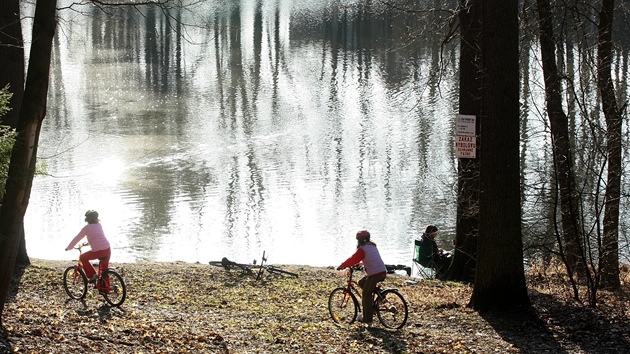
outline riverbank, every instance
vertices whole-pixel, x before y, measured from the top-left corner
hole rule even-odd
[[[422,280],[415,285],[408,285],[406,276],[389,275],[386,285],[398,287],[409,303],[410,315],[406,328],[398,331],[387,330],[377,324],[372,329],[354,325],[339,327],[331,322],[327,309],[328,295],[333,288],[344,284],[332,269],[301,266],[282,266],[288,270],[298,273],[300,278],[266,275],[261,279],[203,264],[171,263],[135,263],[114,265],[125,276],[129,296],[121,308],[110,308],[95,291],[89,291],[85,302],[69,300],[63,288],[61,277],[69,262],[32,259],[32,265],[16,273],[16,291],[11,294],[3,315],[4,327],[0,336],[0,352],[39,353],[74,353],[87,351],[101,353],[385,353],[459,353],[622,352],[630,347],[630,303],[627,286],[619,293],[601,293],[602,300],[597,309],[583,308],[570,299],[568,290],[543,277],[530,280],[529,288],[533,306],[529,311],[505,316],[482,315],[465,307],[473,289],[467,285]]]

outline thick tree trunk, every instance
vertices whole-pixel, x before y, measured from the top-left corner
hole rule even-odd
[[[579,196],[575,185],[573,165],[573,156],[571,151],[568,119],[562,107],[561,80],[556,63],[552,16],[549,0],[537,0],[537,7],[540,30],[540,39],[543,74],[545,81],[546,103],[551,128],[552,146],[556,175],[556,181],[560,196],[560,202],[562,233],[561,251],[564,256],[568,272],[571,277],[577,272],[580,277],[588,277],[584,251],[582,247],[583,241],[582,224],[579,212]]]
[[[598,86],[602,99],[602,106],[607,125],[607,139],[608,171],[605,198],[605,210],[603,222],[602,252],[600,258],[601,282],[602,287],[615,289],[620,287],[618,245],[619,212],[622,166],[622,116],[617,104],[614,86],[611,75],[612,43],[612,31],[614,0],[602,0],[602,7],[599,20],[598,51]]]
[[[23,96],[24,88],[24,48],[20,18],[19,0],[2,0],[0,7],[0,67],[3,68],[0,72],[0,89],[10,84],[10,91],[13,95],[9,107],[12,109],[2,117],[2,123],[16,129],[20,110],[20,104]]]
[[[524,273],[521,225],[519,132],[519,51],[518,1],[501,1],[481,0],[481,66],[482,83],[481,87],[482,107],[480,121],[480,171],[479,226],[476,273],[473,291],[469,306],[477,310],[498,310],[528,307],[529,303]]]
[[[13,95],[9,107],[12,109],[2,117],[2,124],[7,125],[13,128],[17,128],[17,124],[20,111],[20,106],[24,91],[24,74],[25,70],[24,63],[24,48],[20,17],[19,0],[4,0],[0,6],[0,67],[5,69],[0,71],[0,87],[4,87],[8,84]],[[21,265],[25,265],[30,263],[25,244],[24,230],[22,230],[20,242],[16,262]]]
[[[457,230],[454,259],[451,267],[446,274],[447,279],[463,281],[472,281],[474,276],[475,262],[477,246],[477,236],[479,217],[479,164],[478,159],[459,159],[458,164],[458,190],[457,213]],[[461,0],[461,9],[459,14],[461,34],[460,57],[460,87],[459,110],[460,114],[479,116],[481,110],[480,83],[480,78],[479,74],[481,65],[479,48],[480,36],[480,13],[476,3],[465,0]]]
[[[22,218],[20,236],[20,241],[18,246],[18,250],[15,263],[16,266],[25,266],[30,265],[30,259],[28,255],[26,247],[25,234],[24,226],[23,217]]]
[[[56,0],[38,0],[34,17],[31,50],[26,84],[17,127],[18,136],[13,149],[5,193],[0,211],[0,316],[2,315],[13,271],[22,229],[22,221],[28,205],[35,168],[38,142],[41,126],[46,113],[46,109],[52,42],[55,30]]]

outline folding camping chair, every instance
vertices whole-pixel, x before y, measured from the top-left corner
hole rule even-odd
[[[432,279],[436,277],[436,273],[437,265],[433,257],[434,253],[433,246],[431,242],[422,240],[415,240],[414,245],[414,254],[412,268],[417,268],[417,275],[422,278],[428,279]]]

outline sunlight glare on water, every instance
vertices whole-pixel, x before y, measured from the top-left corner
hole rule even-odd
[[[97,209],[113,248],[113,262],[156,261],[208,262],[226,257],[243,263],[260,258],[264,250],[273,264],[336,265],[356,250],[354,235],[360,229],[370,229],[387,263],[408,265],[411,261],[412,242],[429,222],[442,225],[444,243],[449,245],[454,226],[456,161],[453,157],[452,129],[456,97],[456,70],[447,70],[440,88],[430,86],[428,74],[435,64],[431,50],[391,49],[399,44],[399,36],[383,28],[402,26],[395,13],[369,19],[356,15],[358,7],[344,14],[337,3],[283,1],[277,4],[243,1],[225,8],[208,6],[207,11],[215,11],[212,24],[187,29],[188,40],[171,33],[167,45],[155,40],[154,27],[166,24],[156,12],[131,15],[121,10],[118,16],[99,15],[73,18],[73,28],[55,42],[59,58],[53,62],[48,114],[41,134],[39,154],[50,174],[36,177],[25,223],[29,255],[37,258],[72,259],[63,249],[83,224],[83,215],[87,209]]]

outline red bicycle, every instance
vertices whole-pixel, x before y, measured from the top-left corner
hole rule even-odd
[[[334,322],[352,324],[356,319],[358,314],[361,310],[359,299],[361,298],[361,288],[353,278],[354,271],[362,268],[356,266],[347,269],[347,285],[344,287],[339,287],[333,290],[329,296],[328,307],[330,315]],[[374,312],[384,327],[395,329],[399,329],[404,326],[408,318],[408,306],[403,296],[394,288],[383,289],[379,282],[373,294],[373,304]]]
[[[102,273],[98,266],[97,277],[95,284],[95,288],[105,299],[111,305],[117,307],[122,305],[126,298],[126,286],[123,277],[112,268],[107,269]],[[88,286],[88,281],[80,257],[83,247],[88,244],[85,243],[73,248],[79,251],[79,259],[76,265],[68,267],[64,272],[63,277],[63,282],[64,288],[70,298],[77,300],[81,300],[85,298]]]

